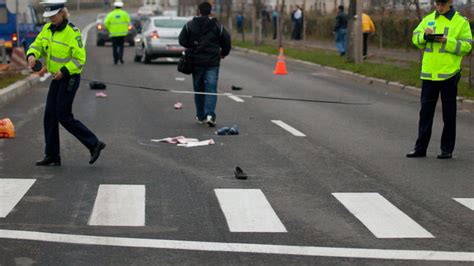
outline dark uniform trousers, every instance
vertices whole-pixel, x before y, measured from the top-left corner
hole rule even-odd
[[[121,36],[123,37],[112,37],[112,43],[113,53],[114,63],[116,63],[120,60],[123,60],[124,46],[125,36]]]
[[[457,87],[460,77],[460,73],[444,81],[422,80],[421,103],[418,138],[416,142],[415,150],[420,151],[426,151],[428,147],[432,131],[433,120],[439,95],[441,92],[442,110],[444,125],[441,140],[441,151],[449,153],[453,152],[455,144],[456,132],[456,114],[457,106],[456,102],[457,92]]]
[[[75,95],[80,83],[80,75],[73,75],[68,78],[64,78],[60,80],[53,80],[50,85],[46,105],[44,117],[45,144],[46,142],[45,155],[59,158],[60,152],[59,123],[69,132],[73,135],[84,145],[90,150],[98,144],[98,138],[84,125],[79,121],[75,119],[72,113],[72,106]]]

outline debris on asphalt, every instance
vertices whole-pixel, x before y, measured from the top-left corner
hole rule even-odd
[[[174,108],[177,109],[182,109],[183,105],[181,102],[178,102],[174,104]]]
[[[104,98],[108,96],[107,95],[105,92],[101,91],[102,92],[97,92],[96,95],[96,97],[100,98]]]
[[[186,79],[183,77],[176,77],[175,80],[178,81],[183,81]]]
[[[177,144],[177,146],[182,147],[193,147],[211,145],[215,144],[214,140],[212,139],[205,140],[201,141],[199,139],[195,138],[187,138],[183,136],[179,136],[175,137],[169,137],[161,139],[152,139],[149,141],[156,142],[165,142],[171,144]]]
[[[96,81],[92,81],[90,82],[89,83],[90,89],[93,90],[105,90],[106,88],[106,84],[102,82]]]
[[[239,135],[239,130],[237,126],[235,125],[231,126],[233,127],[223,127],[221,128],[216,131],[215,132],[216,135]]]
[[[9,118],[3,118],[5,119],[0,119],[0,138],[15,138],[16,135],[13,123],[12,122]]]
[[[235,86],[232,85],[231,88],[233,90],[242,90],[243,88]]]

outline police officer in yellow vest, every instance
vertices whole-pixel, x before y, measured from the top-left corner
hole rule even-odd
[[[33,68],[40,58],[44,57],[47,69],[52,75],[53,79],[50,85],[48,93],[44,116],[45,152],[45,156],[43,160],[36,162],[36,165],[43,166],[61,166],[60,150],[59,123],[89,149],[91,156],[89,163],[94,163],[99,157],[101,150],[105,148],[105,144],[99,140],[90,130],[79,121],[75,119],[72,113],[72,106],[75,94],[79,86],[81,73],[86,60],[86,54],[80,31],[73,24],[68,21],[68,12],[64,5],[67,0],[46,0],[41,2],[45,7],[44,17],[49,18],[50,22],[45,24],[42,30],[31,45],[27,53],[28,64]]]
[[[109,32],[109,36],[111,37],[113,46],[113,51],[114,65],[119,61],[123,64],[124,63],[123,59],[124,45],[125,38],[128,33],[128,29],[130,21],[130,18],[128,13],[122,9],[124,3],[120,1],[115,1],[114,4],[115,9],[108,14],[104,20],[104,24],[106,28]]]
[[[413,32],[412,41],[417,47],[424,50],[420,78],[422,79],[421,106],[419,122],[418,137],[414,150],[408,153],[406,157],[425,157],[431,135],[434,114],[439,95],[441,95],[443,118],[444,125],[441,140],[441,152],[436,158],[441,159],[451,159],[455,145],[456,131],[456,109],[457,85],[460,79],[462,57],[470,53],[471,49],[472,35],[469,21],[452,8],[453,0],[435,0],[435,11],[427,15]]]

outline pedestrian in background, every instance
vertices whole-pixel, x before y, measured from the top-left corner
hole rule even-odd
[[[67,1],[55,0],[46,0],[41,3],[45,6],[44,18],[49,18],[50,22],[46,23],[42,30],[31,45],[27,53],[27,59],[30,67],[34,67],[36,63],[41,57],[45,58],[48,71],[53,74],[53,79],[50,85],[48,93],[44,116],[45,156],[43,160],[36,162],[38,166],[61,166],[60,149],[59,123],[69,132],[77,138],[90,152],[91,157],[89,161],[90,164],[94,163],[99,157],[101,150],[105,148],[105,143],[99,141],[95,134],[79,121],[75,119],[72,113],[72,106],[76,92],[79,86],[81,73],[86,60],[86,53],[84,45],[82,41],[80,30],[68,21],[69,14],[64,5]]]
[[[211,93],[209,94],[195,94],[194,98],[196,110],[196,118],[200,124],[205,123],[210,127],[216,126],[216,115],[215,110],[217,102],[217,89],[220,61],[229,54],[231,47],[231,40],[229,35],[222,24],[218,23],[216,19],[209,17],[211,12],[212,7],[208,2],[204,2],[198,5],[199,16],[195,17],[184,26],[179,36],[179,43],[190,51],[190,60],[193,66],[193,70],[192,74],[194,91],[198,93]]]
[[[263,5],[261,12],[261,18],[262,34],[263,38],[265,38],[267,37],[268,27],[269,27],[268,24],[269,24],[271,20],[270,19],[270,15],[266,7],[264,6]]]
[[[291,17],[293,24],[292,39],[295,40],[301,40],[301,37],[303,25],[303,13],[299,5],[296,5],[296,8],[292,13]]]
[[[363,58],[365,59],[367,58],[368,46],[368,39],[369,35],[374,34],[376,30],[375,27],[375,26],[372,20],[366,13],[362,13],[362,22],[363,42]]]
[[[130,21],[130,17],[128,13],[124,10],[122,8],[124,4],[120,1],[115,1],[113,5],[115,6],[114,10],[108,13],[104,21],[104,25],[109,32],[109,36],[110,36],[112,40],[112,44],[114,64],[116,64],[120,61],[123,65],[124,61],[123,58],[125,37],[126,37],[128,33],[128,29]]]
[[[237,29],[238,33],[243,33],[244,17],[243,13],[242,12],[240,13],[236,16],[236,21]]]
[[[335,42],[336,40],[336,47],[338,50],[341,56],[344,56],[346,52],[347,40],[347,32],[348,16],[344,11],[344,6],[340,5],[339,7],[338,5],[338,13],[336,17],[336,21],[334,29],[334,32],[336,37]]]
[[[272,12],[272,16],[273,32],[273,40],[275,40],[277,38],[278,34],[278,28],[279,14],[277,10],[277,9],[276,5]]]
[[[461,69],[462,57],[469,54],[472,48],[472,35],[469,21],[452,8],[453,0],[435,0],[435,7],[436,11],[429,14],[425,17],[413,32],[412,41],[416,47],[424,50],[420,77],[422,81],[421,94],[421,107],[419,118],[418,137],[413,151],[409,152],[406,156],[410,158],[417,157],[425,157],[431,135],[434,115],[439,94],[441,94],[443,120],[444,124],[441,139],[441,152],[436,158],[441,159],[451,159],[455,144],[456,133],[457,85],[461,76]],[[436,36],[432,34],[441,34]]]

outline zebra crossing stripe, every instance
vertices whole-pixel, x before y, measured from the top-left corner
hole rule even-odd
[[[422,227],[378,193],[332,193],[334,197],[335,197],[378,238],[434,238],[434,236]]]
[[[35,183],[36,179],[10,179],[0,179],[0,218],[5,218],[11,211],[32,186]]]
[[[287,231],[260,189],[214,189],[215,193],[227,221],[230,232],[287,232]]]
[[[88,224],[95,226],[145,226],[145,185],[114,185],[100,185],[91,216]]]
[[[468,208],[472,210],[474,210],[474,198],[452,198],[463,205]]]
[[[295,136],[299,137],[303,137],[307,136],[303,133],[294,128],[280,120],[272,120],[270,121],[284,129]]]

